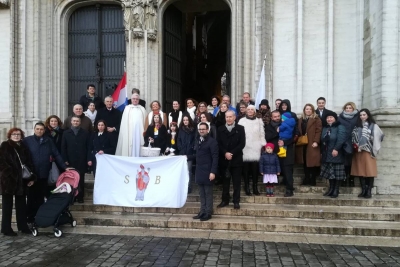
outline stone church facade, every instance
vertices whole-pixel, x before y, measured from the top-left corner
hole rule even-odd
[[[378,162],[379,175],[376,181],[378,194],[400,194],[400,170],[398,166],[400,143],[400,65],[400,2],[391,0],[224,0],[20,0],[0,0],[0,124],[1,132],[0,137],[4,140],[6,130],[13,126],[19,126],[31,134],[34,123],[54,113],[64,119],[70,112],[70,102],[76,101],[70,93],[73,89],[82,96],[86,90],[83,85],[73,86],[75,79],[71,74],[80,63],[74,63],[73,47],[85,48],[86,44],[72,37],[78,36],[81,30],[71,31],[71,18],[77,17],[76,21],[84,20],[87,8],[91,6],[100,9],[109,5],[120,12],[119,22],[123,39],[120,53],[111,51],[106,55],[100,55],[94,71],[101,88],[100,95],[108,95],[115,87],[102,82],[108,79],[115,84],[115,78],[123,75],[123,67],[108,67],[119,71],[106,78],[102,63],[117,60],[125,62],[129,88],[138,87],[142,92],[141,97],[149,102],[157,99],[167,106],[173,99],[191,95],[207,98],[213,93],[222,92],[218,81],[222,75],[227,78],[227,91],[232,97],[232,103],[237,101],[245,90],[255,97],[264,57],[266,58],[266,97],[271,101],[277,98],[291,99],[293,111],[300,113],[305,103],[315,103],[319,95],[327,98],[327,108],[340,112],[345,101],[354,101],[359,108],[369,108],[386,135]],[[77,74],[84,85],[85,68]],[[103,23],[110,16],[115,19],[113,15],[104,15]],[[105,36],[110,31],[102,28]],[[218,73],[219,77],[213,77],[213,73]]]

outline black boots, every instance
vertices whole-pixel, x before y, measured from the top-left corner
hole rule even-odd
[[[339,194],[340,181],[336,180],[333,180],[334,184],[334,188],[332,194],[331,193],[331,198],[337,198]]]
[[[369,177],[365,178],[367,184],[366,187],[367,187],[366,192],[364,197],[367,198],[371,198],[372,196],[371,190],[372,190],[374,182],[374,177]]]
[[[244,187],[245,193],[247,196],[251,196],[252,195],[250,191],[249,176],[247,172],[245,173],[244,174]]]
[[[365,197],[367,190],[366,179],[368,178],[364,178],[360,177],[359,180],[360,180],[361,190],[362,190],[361,193],[357,196],[360,197]]]
[[[255,179],[253,177],[253,194],[257,196],[261,195],[260,194],[258,190],[257,177],[258,179],[257,175]]]
[[[348,179],[349,187],[354,187],[355,186],[354,181],[354,176],[350,175]]]
[[[327,189],[327,191],[322,195],[325,196],[331,196],[334,190],[335,180],[331,179],[329,179],[329,189]]]

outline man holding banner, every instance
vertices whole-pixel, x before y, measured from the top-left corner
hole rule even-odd
[[[196,159],[196,165],[195,180],[198,185],[201,205],[200,212],[192,219],[199,219],[202,221],[207,221],[212,218],[213,204],[213,181],[218,168],[218,146],[217,141],[208,135],[209,124],[202,122],[198,125],[198,129],[200,136],[197,147],[196,154],[195,156],[188,156],[188,160]]]

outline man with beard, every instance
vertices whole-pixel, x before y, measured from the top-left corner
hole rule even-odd
[[[269,103],[267,99],[262,99],[259,105],[259,109],[256,114],[257,118],[261,118],[264,124],[264,126],[268,125],[271,119],[271,113]]]
[[[107,127],[106,131],[108,132],[110,137],[111,145],[113,147],[113,151],[112,154],[114,155],[118,140],[118,136],[122,117],[122,113],[117,109],[116,110],[113,106],[113,99],[111,96],[107,96],[104,102],[106,107],[103,108],[99,110],[96,117],[95,124],[96,125],[99,120],[104,120],[106,123]]]
[[[239,113],[240,109],[240,104],[243,103],[247,106],[246,107],[249,105],[253,105],[255,104],[254,101],[251,100],[250,93],[246,92],[244,92],[242,96],[242,100],[241,100],[237,103],[236,108],[237,114]]]
[[[243,161],[243,149],[246,143],[245,131],[243,126],[235,123],[236,116],[234,111],[228,110],[225,115],[226,119],[226,124],[219,127],[217,135],[219,150],[219,160],[223,182],[222,202],[216,207],[221,208],[228,205],[230,197],[229,193],[230,189],[230,181],[232,176],[233,190],[234,188],[233,197],[234,209],[241,209],[239,204],[240,200],[241,176]]]
[[[63,129],[65,129],[66,130],[71,128],[71,120],[73,116],[80,118],[80,127],[89,133],[92,133],[93,131],[92,121],[87,117],[85,115],[83,112],[83,108],[82,105],[78,104],[75,104],[73,108],[73,115],[72,115],[68,117],[64,120]]]
[[[279,158],[279,164],[280,162],[283,177],[286,188],[285,197],[289,197],[293,196],[293,176],[294,154],[294,141],[293,137],[284,141],[279,140],[279,134],[276,129],[281,125],[281,115],[279,111],[275,110],[272,113],[271,121],[265,128],[265,138],[268,143],[274,143],[274,153],[278,153],[279,147],[286,146],[286,157]]]
[[[85,174],[88,164],[90,167],[93,163],[89,160],[91,159],[90,150],[89,133],[81,127],[81,121],[80,117],[76,116],[72,116],[71,121],[71,127],[64,132],[62,142],[61,153],[65,163],[68,167],[72,167],[77,170],[80,176],[79,187],[79,193],[77,197],[79,203],[84,203],[84,194]]]

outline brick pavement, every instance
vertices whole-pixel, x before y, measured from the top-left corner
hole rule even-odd
[[[67,234],[59,239],[48,233],[43,233],[36,238],[28,235],[20,236],[14,238],[1,236],[0,241],[0,266],[69,266],[73,267],[86,266],[205,266],[269,266],[273,267],[284,266],[400,266],[400,248],[390,248],[351,246],[304,244],[280,243],[225,240],[190,239],[149,237]]]

